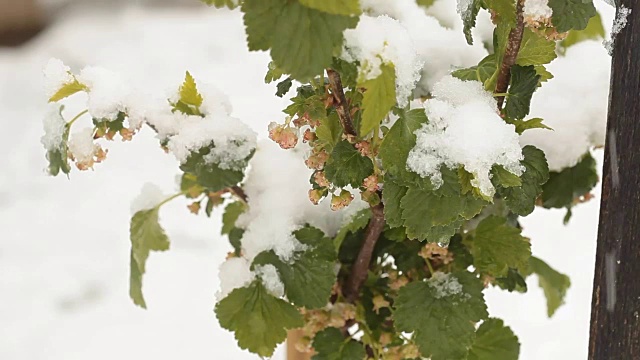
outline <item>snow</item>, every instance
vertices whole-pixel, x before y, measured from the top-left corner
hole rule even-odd
[[[304,163],[304,152],[299,148],[284,150],[270,140],[259,141],[256,153],[250,162],[250,169],[245,182],[244,188],[249,200],[249,210],[239,217],[237,225],[246,229],[241,242],[244,256],[251,260],[262,251],[273,250],[283,261],[290,261],[295,252],[306,249],[291,233],[306,224],[319,228],[329,236],[335,235],[345,221],[367,205],[363,200],[353,200],[350,206],[339,211],[332,211],[326,199],[318,205],[313,204],[308,200],[309,182],[312,172]]]
[[[427,282],[436,292],[435,297],[439,299],[445,297],[461,294],[463,293],[463,289],[457,278],[453,275],[449,273],[435,272],[432,276]]]
[[[70,182],[65,176],[45,177],[40,170],[47,164],[39,140],[43,133],[41,121],[48,108],[40,70],[51,57],[62,58],[74,70],[90,64],[104,66],[125,76],[132,86],[174,91],[188,69],[197,78],[213,82],[227,93],[236,115],[265,139],[267,122],[280,118],[288,100],[273,96],[274,86],[262,82],[270,59],[265,52],[247,52],[241,14],[204,7],[151,9],[130,4],[123,8],[112,6],[81,11],[69,7],[59,21],[24,48],[0,50],[0,119],[6,131],[0,132],[0,166],[0,227],[0,292],[3,306],[0,312],[0,358],[13,360],[208,359],[254,360],[259,358],[237,347],[233,334],[220,328],[212,310],[220,283],[216,275],[231,246],[219,236],[220,213],[217,209],[211,219],[186,212],[186,202],[178,199],[163,206],[161,222],[172,242],[172,251],[156,254],[148,259],[144,290],[149,309],[145,311],[133,305],[128,297],[130,243],[128,235],[129,205],[145,182],[152,180],[163,189],[173,189],[177,166],[175,159],[159,151],[155,132],[144,129],[127,144],[113,143],[108,160],[94,172],[72,173]],[[529,292],[523,295],[490,288],[486,293],[490,315],[503,318],[521,339],[521,360],[558,359],[579,360],[587,357],[592,279],[599,203],[597,199],[574,208],[570,225],[562,226],[563,210],[538,210],[522,221],[525,235],[532,239],[532,252],[572,278],[567,300],[552,319],[547,319],[545,300],[534,275],[528,279]],[[481,44],[465,49],[452,1],[438,0],[430,9],[449,10],[455,17],[444,31],[438,24],[438,46],[433,46],[432,61],[445,56],[441,66],[426,64],[442,75],[448,73],[442,67],[475,65],[486,53]],[[609,60],[601,44],[595,44],[601,51],[595,59],[584,49],[576,48],[573,65],[588,68],[588,74],[609,72]],[[579,112],[591,105],[581,93],[559,93],[567,108]],[[85,99],[75,95],[64,102],[70,115],[86,109]],[[604,4],[603,20],[611,25],[613,9]],[[556,77],[535,93],[534,99],[560,78],[557,70]],[[575,79],[583,88],[588,80],[584,73]],[[609,87],[598,79],[590,90]],[[284,359],[284,348],[280,347],[273,359]],[[539,102],[532,111],[544,111],[545,103]],[[272,155],[279,157],[288,151],[272,149]],[[203,41],[203,34],[225,34]],[[327,228],[335,228],[340,221],[327,221]],[[73,126],[89,125],[88,116]],[[602,164],[602,152],[597,152],[597,160]],[[553,136],[556,132],[544,131],[544,136]]]
[[[43,119],[43,124],[45,133],[41,138],[41,142],[45,149],[49,151],[56,150],[61,150],[63,145],[63,138],[66,126],[66,122],[61,114],[61,107],[57,104],[50,104]]]
[[[423,62],[419,59],[411,39],[406,29],[396,20],[384,15],[374,17],[362,15],[355,29],[347,29],[344,33],[344,48],[342,57],[346,60],[351,62],[355,60],[359,61],[359,77],[364,80],[375,79],[381,74],[381,65],[390,63],[394,64],[396,77],[396,95],[399,106],[405,106],[419,78]]]
[[[543,123],[554,130],[538,129],[526,130],[521,137],[522,146],[531,144],[545,151],[550,170],[557,171],[575,165],[591,147],[604,145],[605,138],[610,72],[610,58],[597,40],[586,40],[568,48],[565,55],[557,58],[546,68],[555,76],[534,93],[532,100],[530,118],[537,117],[544,119]]]
[[[526,0],[524,3],[523,12],[527,23],[537,22],[538,23],[547,23],[552,15],[552,10],[548,4],[548,0]]]
[[[93,135],[93,128],[87,127],[80,130],[77,130],[71,134],[68,144],[68,150],[78,164],[87,164],[89,168],[93,163],[96,152],[100,147],[94,142]]]
[[[70,68],[64,64],[61,60],[55,58],[51,58],[44,68],[43,73],[45,78],[44,85],[47,98],[52,96],[65,85],[74,82],[74,77],[70,72]]]
[[[86,66],[80,73],[77,78],[79,82],[87,86],[89,90],[88,110],[92,117],[98,119],[116,120],[119,112],[127,112],[128,97],[133,90],[118,73],[101,67],[93,66]]]
[[[617,11],[617,15],[613,23],[612,28],[610,35],[609,40],[606,39],[602,42],[610,56],[613,54],[615,38],[619,33],[627,24],[627,16],[631,13],[631,9],[628,8],[623,5],[620,5]]]
[[[475,177],[470,183],[488,197],[493,197],[495,190],[490,180],[490,170],[495,165],[501,165],[508,171],[516,175],[521,175],[524,169],[520,162],[523,158],[518,136],[513,125],[507,124],[496,112],[495,101],[490,93],[486,92],[479,81],[463,81],[448,75],[434,86],[433,99],[427,100],[424,104],[429,122],[416,131],[416,145],[409,154],[406,167],[424,177],[429,177],[436,188],[443,184],[440,168],[443,164],[452,169],[461,165]]]
[[[200,148],[205,147],[213,142],[214,146],[209,154],[205,156],[205,161],[212,163],[218,163],[220,168],[237,170],[243,168],[244,161],[256,148],[256,133],[238,119],[219,112],[215,115],[209,116],[203,118],[198,116],[188,116],[181,124],[176,135],[171,137],[168,146],[170,150],[181,163],[185,163],[192,152],[197,152]]]
[[[398,20],[403,27],[407,30],[419,56],[419,60],[424,63],[421,73],[421,78],[418,85],[418,93],[423,94],[429,93],[434,84],[453,69],[460,67],[467,67],[475,65],[488,54],[480,41],[476,41],[473,46],[468,45],[462,32],[462,22],[453,9],[454,20],[447,11],[439,11],[434,15],[446,17],[454,28],[446,28],[439,22],[439,18],[429,15],[412,0],[396,0],[392,1],[380,0],[364,0],[362,4],[363,9],[373,16],[386,15]],[[442,1],[442,8],[452,9],[451,5],[447,0],[439,0],[430,9],[435,7]],[[492,36],[492,28],[485,37],[491,42]]]
[[[222,299],[235,289],[247,286],[252,283],[255,278],[255,273],[250,270],[250,262],[244,258],[232,257],[222,263],[219,268],[218,276],[220,280],[220,289],[218,293],[215,294],[218,301]]]
[[[263,284],[269,293],[274,296],[279,298],[284,296],[284,285],[280,279],[279,274],[277,270],[274,265],[270,264],[256,266],[255,271],[256,275],[260,278]]]
[[[170,196],[165,194],[161,190],[157,185],[150,183],[145,183],[142,188],[140,193],[133,201],[130,208],[132,215],[140,211],[153,209],[162,202]]]
[[[457,5],[456,9],[458,13],[461,17],[463,19],[469,18],[471,15],[473,5],[474,1],[472,0],[457,0]]]

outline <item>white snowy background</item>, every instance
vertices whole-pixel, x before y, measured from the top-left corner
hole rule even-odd
[[[175,88],[188,69],[196,78],[214,84],[230,96],[234,114],[265,138],[267,123],[282,120],[281,110],[288,100],[274,97],[275,86],[262,83],[269,59],[266,53],[251,53],[247,51],[241,16],[238,12],[218,11],[203,6],[150,8],[131,4],[123,7],[70,7],[58,16],[58,21],[30,43],[20,48],[0,48],[0,241],[0,360],[149,359],[258,359],[254,355],[238,349],[232,334],[220,328],[213,312],[218,268],[231,247],[219,234],[219,212],[210,219],[188,214],[185,202],[175,201],[161,210],[161,222],[172,240],[171,251],[150,255],[144,287],[148,307],[146,311],[134,306],[128,296],[129,249],[128,228],[130,203],[146,181],[160,185],[167,194],[175,190],[176,160],[160,151],[153,133],[146,130],[131,143],[111,145],[107,161],[86,172],[72,171],[70,180],[63,176],[53,178],[46,176],[41,121],[46,105],[40,70],[50,57],[60,58],[75,71],[86,65],[101,65],[126,75],[131,82],[155,89]],[[490,289],[486,292],[491,315],[502,317],[520,337],[522,360],[586,358],[599,199],[599,189],[595,200],[574,209],[574,215],[568,227],[562,224],[563,211],[537,210],[523,221],[525,235],[532,239],[533,253],[570,277],[572,282],[565,304],[550,320],[546,317],[546,302],[535,277],[530,278],[528,294],[512,294]],[[597,1],[607,29],[612,21],[613,9]],[[285,358],[281,347],[273,358]],[[71,102],[69,109],[82,109]]]

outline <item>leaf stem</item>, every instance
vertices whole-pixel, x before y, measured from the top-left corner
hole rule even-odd
[[[518,0],[516,11],[516,26],[510,31],[506,46],[505,52],[501,64],[496,84],[495,93],[500,94],[506,93],[510,80],[511,75],[510,71],[512,66],[515,64],[522,40],[524,31],[523,0]],[[498,110],[501,111],[504,102],[505,96],[498,94],[497,103]]]
[[[357,131],[354,126],[351,116],[350,111],[341,80],[340,75],[336,70],[328,68],[326,70],[330,85],[332,94],[334,98],[334,105],[336,110],[345,134],[353,136],[357,136]]]
[[[244,191],[240,186],[233,186],[228,188],[229,192],[230,192],[237,197],[246,204],[248,204],[248,197]]]
[[[428,268],[430,272],[430,275],[433,275],[434,274],[434,270],[432,264],[431,264],[429,259],[424,259],[427,261],[425,261]]]
[[[74,122],[78,120],[79,118],[89,112],[87,108],[79,113],[66,124],[67,127],[70,128]]]
[[[176,198],[186,194],[188,192],[184,191],[183,192],[177,193],[167,198],[155,206],[156,209],[158,209],[167,203]]]

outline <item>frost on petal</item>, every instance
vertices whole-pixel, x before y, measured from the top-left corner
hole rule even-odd
[[[101,147],[97,144],[94,141],[93,135],[94,133],[92,128],[84,128],[84,129],[74,132],[69,139],[68,146],[69,152],[73,157],[77,164],[82,165],[89,169],[94,164],[94,158]]]
[[[191,153],[197,151],[203,147],[213,145],[211,152],[205,157],[206,161],[218,164],[219,168],[236,170],[243,168],[244,161],[256,147],[256,133],[239,120],[221,113],[211,115],[203,118],[198,116],[187,116],[181,124],[177,134],[171,137],[169,141],[169,149],[181,163],[185,162]]]
[[[256,266],[255,270],[255,274],[260,278],[263,284],[269,293],[276,297],[280,297],[284,296],[284,285],[281,280],[278,272],[274,265],[270,264]]]
[[[156,185],[151,183],[145,183],[142,188],[140,193],[133,201],[130,208],[132,215],[140,211],[153,209],[155,207],[163,201],[168,198],[168,195],[164,194],[160,188]]]
[[[548,0],[526,0],[524,3],[523,12],[526,23],[532,26],[536,26],[544,24],[550,24],[550,20],[552,15],[552,10],[548,4]]]
[[[471,183],[487,196],[492,197],[496,191],[490,180],[490,169],[495,165],[501,165],[514,174],[521,175],[524,170],[520,162],[523,158],[518,136],[513,125],[508,124],[496,113],[494,101],[490,93],[484,91],[480,82],[464,81],[448,76],[434,86],[434,99],[427,100],[424,104],[429,122],[416,131],[416,146],[411,150],[407,162],[408,168],[423,177],[429,177],[435,186],[440,186],[442,182],[440,168],[443,164],[450,168],[462,166],[475,177]]]
[[[362,15],[356,29],[348,29],[344,31],[345,42],[342,57],[348,61],[360,61],[359,72],[359,77],[364,80],[373,79],[381,75],[381,64],[386,63],[391,63],[395,66],[396,80],[396,93],[397,101],[401,106],[405,106],[419,78],[423,63],[419,57],[407,30],[400,22],[386,15],[375,17]]]
[[[64,64],[61,60],[52,57],[45,66],[43,71],[45,79],[45,92],[48,99],[52,96],[65,85],[73,82],[74,78],[70,71],[70,68]]]
[[[217,300],[220,301],[235,289],[247,286],[254,280],[255,274],[250,269],[250,262],[243,258],[229,258],[220,265],[218,274],[220,282],[220,291],[216,295]]]
[[[66,128],[66,122],[61,114],[61,109],[60,105],[50,103],[43,119],[43,124],[45,133],[41,138],[41,142],[46,150],[50,151],[61,150],[63,145],[64,135]]]

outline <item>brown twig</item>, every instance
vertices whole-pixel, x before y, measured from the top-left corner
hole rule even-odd
[[[384,228],[384,207],[382,203],[371,207],[372,212],[372,216],[366,230],[363,243],[356,259],[352,267],[350,275],[344,286],[343,292],[346,298],[350,302],[354,302],[359,296],[360,290],[367,278],[369,267],[373,253],[374,248]]]
[[[511,75],[510,71],[512,66],[515,64],[522,40],[524,31],[523,0],[519,0],[517,4],[516,13],[516,24],[515,28],[511,29],[507,42],[506,47],[497,80],[495,92],[498,94],[502,94],[506,93],[510,80]],[[501,110],[504,102],[505,96],[502,95],[497,97],[498,110]]]
[[[229,187],[229,191],[235,195],[239,198],[246,203],[248,202],[248,197],[244,191],[241,187],[236,185],[236,186]]]
[[[349,106],[345,96],[340,76],[338,72],[332,69],[328,68],[326,70],[331,88],[331,92],[334,98],[334,105],[336,110],[345,134],[353,136],[357,136],[357,131],[354,126],[349,109]]]

